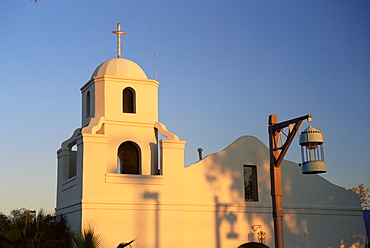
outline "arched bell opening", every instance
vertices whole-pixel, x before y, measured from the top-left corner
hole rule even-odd
[[[121,144],[118,149],[118,159],[117,163],[118,163],[117,169],[118,173],[123,174],[141,174],[141,152],[139,147],[136,143],[129,141],[128,141]]]

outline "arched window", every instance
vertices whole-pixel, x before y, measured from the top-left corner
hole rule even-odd
[[[134,89],[130,88],[125,88],[123,91],[122,96],[123,102],[122,100],[123,106],[123,113],[136,113],[135,98],[135,93]]]
[[[86,95],[86,103],[85,107],[86,106],[85,110],[86,116],[86,118],[90,116],[90,105],[91,107],[90,98],[90,91],[88,91]]]
[[[131,142],[124,142],[119,146],[118,151],[118,172],[122,174],[139,174],[141,173],[140,168],[141,168],[140,163],[141,165],[140,158],[140,148],[135,143]]]

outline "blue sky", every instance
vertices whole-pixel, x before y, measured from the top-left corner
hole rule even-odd
[[[242,135],[253,135],[268,145],[267,123],[269,114],[276,114],[281,121],[308,114],[322,127],[325,135],[325,154],[328,172],[322,176],[339,186],[350,187],[363,183],[370,188],[370,155],[368,146],[370,115],[370,2],[366,0],[350,1],[185,1],[100,1],[44,0],[37,3],[25,0],[1,0],[0,5],[0,76],[2,80],[0,94],[1,115],[0,126],[2,133],[0,141],[0,212],[6,213],[13,209],[22,207],[52,211],[55,206],[56,172],[56,151],[80,124],[81,108],[80,87],[87,82],[95,68],[104,61],[116,57],[116,36],[111,33],[119,21],[126,34],[122,39],[122,56],[138,63],[150,78],[154,78],[152,40],[152,29],[155,38],[158,78],[161,84],[159,88],[159,120],[186,142],[186,166],[197,161],[197,147],[202,147],[205,155],[220,151]],[[285,159],[300,162],[300,150],[297,137]]]

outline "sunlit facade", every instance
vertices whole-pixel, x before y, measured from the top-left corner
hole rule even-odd
[[[271,203],[268,148],[257,139],[251,136],[240,137],[223,151],[210,155],[190,166],[184,168],[184,151],[186,142],[167,130],[166,126],[158,121],[158,92],[159,82],[148,78],[143,70],[135,63],[127,59],[117,58],[106,61],[98,66],[88,82],[82,86],[82,122],[69,139],[63,142],[58,152],[57,214],[65,214],[72,228],[77,231],[92,225],[105,239],[108,247],[116,247],[120,243],[135,239],[132,247],[159,248],[174,247],[178,248],[193,247],[235,248],[247,242],[261,242],[273,248],[273,225]],[[290,248],[299,247],[325,248],[344,247],[364,247],[366,237],[359,200],[356,194],[334,185],[317,175],[303,176],[299,167],[292,162],[284,161],[282,166],[283,170],[285,245]],[[159,141],[159,134],[165,137]]]

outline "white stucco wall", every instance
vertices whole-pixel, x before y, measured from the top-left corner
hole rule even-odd
[[[185,232],[186,236],[185,240],[190,240],[191,244],[185,247],[199,247],[206,239],[212,247],[235,247],[250,240],[250,234],[255,234],[250,227],[254,225],[262,225],[263,230],[266,234],[266,245],[274,248],[270,187],[269,161],[268,148],[253,136],[245,136],[238,139],[224,150],[218,153],[210,155],[185,169],[185,200],[187,207],[190,211],[186,212],[186,231],[197,227],[199,232]],[[365,232],[358,195],[332,184],[318,175],[302,175],[300,167],[295,163],[284,161],[282,165],[283,189],[284,224],[285,247],[321,247],[326,248],[333,247],[363,247],[365,243]],[[257,165],[259,202],[244,202],[243,165]],[[205,223],[209,224],[207,228],[201,228]],[[229,235],[232,229],[235,235]]]
[[[136,239],[136,247],[200,247],[204,246],[218,248],[235,247],[252,240],[257,241],[257,232],[252,230],[252,226],[261,225],[266,235],[265,245],[273,247],[273,223],[271,211],[270,181],[269,176],[268,150],[257,138],[246,136],[240,138],[221,152],[209,156],[197,163],[185,168],[183,162],[184,141],[163,141],[164,175],[123,175],[107,172],[101,161],[96,164],[97,168],[90,170],[84,176],[84,192],[79,211],[75,211],[78,206],[71,206],[72,211],[66,214],[71,224],[85,226],[93,224],[107,241],[107,247],[113,247],[120,242]],[[329,182],[317,175],[301,175],[301,169],[295,163],[283,161],[283,189],[285,243],[286,247],[299,248],[304,247],[313,248],[321,247],[325,248],[362,247],[365,243],[365,230],[362,218],[358,196]],[[257,166],[259,202],[245,202],[242,169],[244,164]],[[103,149],[99,148],[101,144],[91,151],[100,156]]]

